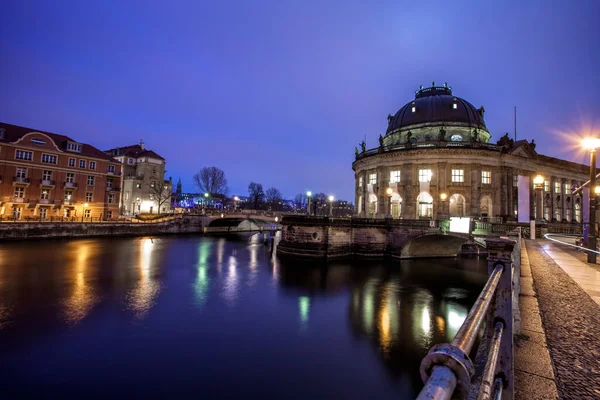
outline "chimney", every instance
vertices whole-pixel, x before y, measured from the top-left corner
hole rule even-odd
[[[145,150],[145,145],[143,139],[140,141],[140,146],[142,150]]]

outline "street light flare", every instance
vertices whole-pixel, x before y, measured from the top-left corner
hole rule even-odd
[[[582,140],[582,146],[586,149],[591,150],[595,150],[600,147],[600,139],[598,138],[586,138]]]

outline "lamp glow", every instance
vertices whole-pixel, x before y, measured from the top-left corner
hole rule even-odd
[[[275,217],[275,221],[277,224],[278,220],[278,217]]]
[[[331,202],[335,201],[334,200],[334,196],[332,195],[328,197],[328,200]]]
[[[534,184],[538,185],[542,185],[544,182],[544,177],[540,175],[538,175],[533,179]]]
[[[386,192],[388,195],[389,196],[391,196],[393,194],[393,190],[392,188],[388,188],[387,187]]]
[[[442,201],[445,201],[447,198],[447,194],[445,193],[441,193],[440,197]]]
[[[235,201],[239,201],[239,197],[237,196],[235,196],[234,199]]]
[[[90,205],[88,203],[84,203],[83,205],[84,207],[88,207]]]
[[[600,195],[600,186],[596,186],[594,190],[594,191],[596,195]]]
[[[582,146],[586,149],[594,151],[595,150],[600,147],[600,139],[598,138],[587,138],[582,141]]]
[[[311,191],[307,191],[307,197],[311,197],[312,193]]]
[[[205,193],[204,196],[204,197],[208,198],[209,197],[209,193]]]

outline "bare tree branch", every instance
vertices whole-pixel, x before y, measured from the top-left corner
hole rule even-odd
[[[224,171],[216,167],[212,166],[213,167],[204,167],[197,173],[193,177],[194,182],[202,194],[203,193],[226,195],[228,191],[227,180]]]

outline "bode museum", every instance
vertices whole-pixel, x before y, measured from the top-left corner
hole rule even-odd
[[[571,195],[572,188],[587,181],[589,176],[589,166],[541,155],[536,152],[534,141],[521,140],[515,141],[507,134],[493,142],[484,120],[485,108],[477,108],[467,101],[454,95],[450,87],[433,85],[416,91],[414,99],[399,109],[395,115],[388,115],[386,135],[379,137],[379,147],[367,150],[364,142],[355,150],[356,158],[352,166],[355,173],[355,203],[358,216],[374,218],[437,219],[466,216],[492,221],[522,221],[533,219],[555,222],[582,222],[584,206],[582,195]]]

